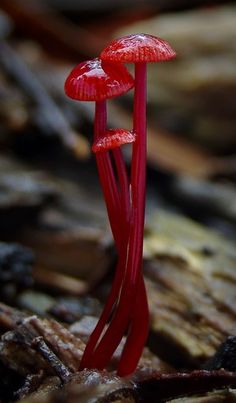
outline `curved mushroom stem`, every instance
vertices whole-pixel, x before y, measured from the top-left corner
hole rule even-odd
[[[118,239],[119,229],[120,224],[119,219],[121,208],[115,176],[109,154],[107,151],[96,154],[96,159],[99,177],[106,204],[109,220],[112,232],[116,245],[119,250],[120,247],[120,240]],[[105,133],[106,127],[107,118],[106,107],[106,101],[97,101],[95,105],[95,115],[94,132],[94,136],[95,140],[96,140]]]
[[[113,281],[111,290],[102,313],[97,324],[90,337],[87,343],[84,354],[81,361],[80,369],[87,368],[95,368],[97,367],[95,359],[97,347],[100,345],[100,339],[103,343],[104,331],[105,327],[112,313],[115,309],[117,305],[119,298],[121,288],[123,283],[124,275],[124,271],[126,267],[127,251],[127,247],[126,240],[125,238],[118,259],[118,263],[116,268],[115,277]],[[108,357],[104,365],[101,369],[103,369],[110,359],[112,354],[110,355],[108,351]]]
[[[119,376],[123,377],[129,375],[134,372],[137,366],[139,360],[141,356],[143,349],[145,343],[148,335],[149,327],[149,311],[146,292],[145,286],[142,274],[141,274],[138,287],[137,288],[137,294],[135,300],[135,306],[131,324],[128,333],[125,345],[122,352],[119,363],[117,372]]]

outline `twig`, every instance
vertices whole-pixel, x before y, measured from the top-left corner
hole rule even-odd
[[[38,336],[33,339],[32,343],[32,347],[37,351],[44,357],[46,361],[48,361],[51,366],[62,382],[66,382],[71,374],[67,368],[49,348],[45,342],[42,336]]]

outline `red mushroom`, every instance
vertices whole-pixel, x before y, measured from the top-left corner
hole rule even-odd
[[[174,57],[175,53],[167,42],[150,35],[138,34],[129,36],[113,41],[101,54],[103,65],[99,59],[79,65],[79,69],[68,77],[66,84],[66,92],[72,86],[73,99],[96,100],[95,127],[95,135],[93,150],[96,154],[100,178],[107,206],[110,222],[119,256],[116,274],[109,297],[99,321],[88,342],[83,356],[80,368],[92,368],[103,369],[109,362],[124,334],[128,331],[126,343],[122,352],[118,369],[118,375],[124,376],[132,373],[135,369],[141,354],[148,332],[149,315],[146,292],[142,272],[142,258],[145,205],[146,170],[146,62],[169,60]],[[113,92],[115,87],[126,80],[127,71],[121,66],[122,62],[135,62],[135,86],[133,131],[125,131],[121,129],[106,132],[106,114],[105,99],[121,94],[132,87],[131,79],[127,89],[118,94]],[[131,184],[129,181],[119,145],[132,141],[133,147],[131,170]],[[118,179],[118,186],[109,153],[112,148]],[[110,80],[114,73],[118,83],[110,84]],[[110,75],[108,81],[103,77],[108,71]],[[112,320],[105,328],[110,315]],[[77,89],[79,81],[82,87]]]
[[[130,90],[134,85],[133,79],[129,72],[121,63],[117,63],[114,69],[114,64],[107,62],[103,62],[98,58],[82,62],[73,68],[65,82],[65,93],[72,99],[84,101],[93,101],[97,102],[106,100],[123,94]]]
[[[156,62],[169,60],[175,57],[176,53],[166,41],[151,35],[145,34],[133,34],[114,40],[102,51],[100,56],[103,61],[110,62],[123,63],[130,62],[135,63],[135,84],[133,129],[136,134],[136,141],[133,146],[133,152],[131,173],[132,199],[134,216],[133,220],[135,224],[132,226],[133,230],[131,236],[134,242],[131,241],[131,248],[129,256],[130,262],[129,266],[133,269],[132,278],[134,280],[137,274],[137,270],[141,263],[142,257],[143,232],[144,222],[145,200],[146,174],[146,75],[148,62]]]
[[[135,141],[135,134],[133,131],[122,129],[111,129],[107,131],[106,132],[106,133],[96,141],[94,143],[92,147],[92,151],[95,153],[99,152],[113,149],[121,146],[122,145],[132,143]]]
[[[81,63],[72,70],[65,83],[65,92],[72,98],[77,100],[96,101],[94,137],[94,151],[96,151],[96,156],[100,179],[104,194],[111,226],[113,234],[119,255],[118,263],[116,273],[111,292],[101,317],[87,344],[81,363],[81,368],[86,367],[94,367],[93,360],[93,352],[102,331],[118,300],[123,277],[125,272],[127,255],[130,211],[130,206],[129,183],[125,166],[119,146],[123,144],[133,142],[135,139],[134,133],[123,129],[113,129],[106,132],[106,99],[122,94],[133,87],[134,83],[131,76],[122,64],[117,64],[114,69],[114,64],[106,63],[102,65],[100,59]],[[118,177],[120,189],[117,189],[117,185],[108,151],[112,148]],[[124,230],[124,236],[121,234]]]
[[[82,62],[73,69],[65,81],[65,92],[71,99],[86,101],[95,101],[95,112],[94,135],[94,140],[97,141],[106,131],[106,100],[110,98],[124,94],[134,86],[133,78],[122,64],[118,63],[114,69],[114,64],[107,62],[102,63],[100,59],[97,58],[89,61]],[[98,153],[96,157],[100,180],[103,191],[113,235],[117,245],[120,243],[117,238],[119,223],[119,219],[117,213],[119,206],[119,195],[118,197],[116,182],[110,158],[108,153]],[[123,165],[122,157],[118,149],[116,152],[116,162],[121,170]]]
[[[175,53],[167,42],[151,35],[143,34],[130,35],[113,41],[102,52],[100,56],[103,61],[116,62],[131,62],[135,63],[135,81],[134,112],[133,129],[136,135],[136,140],[133,146],[133,150],[131,170],[131,176],[132,224],[130,228],[129,248],[127,260],[127,265],[126,276],[121,294],[117,313],[112,320],[111,324],[97,349],[97,360],[95,360],[98,367],[105,365],[106,360],[116,347],[123,333],[129,324],[129,333],[123,354],[123,358],[131,345],[135,346],[133,351],[138,353],[128,357],[128,364],[124,365],[124,361],[122,357],[118,374],[125,375],[134,370],[142,350],[147,334],[147,330],[143,326],[148,326],[148,321],[143,317],[142,331],[138,340],[133,330],[137,322],[137,310],[140,305],[136,303],[140,297],[140,286],[144,300],[147,297],[143,288],[143,280],[140,280],[140,274],[142,265],[143,237],[145,206],[146,170],[146,80],[147,62],[155,62],[169,60],[175,57]],[[106,347],[108,342],[110,342],[109,348]],[[143,305],[147,304],[143,299]]]

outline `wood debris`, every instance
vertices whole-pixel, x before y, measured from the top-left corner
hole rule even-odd
[[[151,315],[151,327],[152,333],[150,342],[153,349],[163,356],[170,362],[174,363],[178,358],[175,354],[176,348],[181,350],[181,360],[177,365],[198,367],[208,360],[214,353],[222,341],[228,336],[234,334],[235,312],[234,302],[235,296],[234,292],[236,279],[235,274],[236,255],[234,245],[229,241],[224,240],[221,236],[202,227],[182,217],[161,212],[151,218],[147,226],[145,252],[147,261],[145,267]]]

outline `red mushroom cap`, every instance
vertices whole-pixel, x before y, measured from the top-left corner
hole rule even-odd
[[[126,68],[126,67],[119,63],[115,65],[107,62],[103,62],[98,58],[92,60],[83,62],[77,65],[70,73],[65,82],[65,93],[71,98],[84,101],[100,101],[123,94],[130,90],[134,85],[134,81],[131,75]]]
[[[102,52],[100,56],[102,60],[106,61],[115,62],[151,62],[166,61],[171,59],[177,56],[175,52],[171,47],[168,42],[152,35],[146,34],[140,33],[142,34],[134,34],[130,35],[117,39],[113,40]]]
[[[92,147],[92,151],[95,153],[103,151],[106,151],[120,146],[126,144],[131,143],[135,141],[135,134],[131,129],[131,131],[123,129],[111,129],[106,131],[104,135],[101,137],[95,142],[94,143]]]

